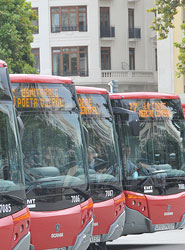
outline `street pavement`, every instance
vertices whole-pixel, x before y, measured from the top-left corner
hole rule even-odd
[[[107,243],[108,249],[109,250],[127,250],[125,249],[132,250],[181,250],[185,250],[185,229],[181,230],[166,231],[160,232],[147,234],[135,235],[123,236],[113,242]]]

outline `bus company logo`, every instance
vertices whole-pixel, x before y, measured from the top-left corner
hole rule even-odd
[[[153,186],[144,186],[144,193],[153,193]]]
[[[57,233],[52,233],[51,236],[51,238],[61,238],[65,235],[63,233],[59,233],[61,227],[60,224],[56,224],[55,228],[56,232]]]
[[[169,216],[173,215],[173,212],[170,212],[171,208],[171,205],[168,205],[167,208],[167,212],[164,212],[164,216]]]
[[[60,224],[56,224],[56,232],[59,232],[60,230]]]
[[[168,213],[171,209],[171,205],[168,205],[167,208]]]
[[[28,208],[35,208],[36,206],[36,199],[27,199],[27,204]]]

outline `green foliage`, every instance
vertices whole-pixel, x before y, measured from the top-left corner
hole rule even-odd
[[[156,31],[158,32],[158,39],[164,39],[168,37],[169,30],[170,28],[174,28],[174,18],[178,11],[178,7],[182,7],[185,8],[185,0],[155,0],[155,7],[147,11],[152,12],[155,14],[155,15],[151,28]],[[178,55],[179,62],[177,65],[177,77],[181,77],[180,76],[185,74],[185,26],[183,23],[181,26],[183,34],[181,43],[174,43],[174,44],[178,49],[179,47],[179,57]]]
[[[9,72],[14,73],[36,73],[34,66],[34,57],[31,51],[31,42],[33,42],[33,36],[32,34],[35,28],[31,23],[32,20],[36,20],[37,17],[35,12],[33,11],[30,3],[25,0],[0,0],[0,59],[6,61],[9,68]]]

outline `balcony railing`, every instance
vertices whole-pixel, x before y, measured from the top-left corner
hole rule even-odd
[[[110,27],[101,26],[100,29],[100,36],[101,38],[106,37],[108,38],[115,37],[115,27],[110,26]]]
[[[106,83],[114,79],[118,80],[120,82],[124,82],[128,83],[129,82],[133,82],[137,83],[142,82],[154,83],[157,82],[157,72],[155,71],[148,71],[142,70],[144,71],[132,70],[103,70],[101,71],[102,75],[102,82]]]
[[[129,28],[129,39],[137,39],[141,38],[141,29],[139,28]]]
[[[52,33],[57,33],[63,31],[75,31],[86,32],[87,30],[87,26],[81,25],[77,26],[78,25],[74,26],[53,26],[52,29]]]

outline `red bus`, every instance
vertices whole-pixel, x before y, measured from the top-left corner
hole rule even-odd
[[[121,170],[119,150],[112,110],[108,93],[106,89],[76,86],[76,89],[79,105],[81,112],[83,124],[87,131],[86,133],[88,148],[89,175],[91,195],[94,203],[94,226],[90,249],[106,249],[106,241],[114,240],[120,236],[123,230],[125,219],[125,198],[123,192],[121,180]]]
[[[17,123],[10,84],[7,66],[5,62],[0,61],[0,77],[1,81],[0,86],[0,238],[1,240],[0,245],[0,249],[5,250],[29,250],[30,244],[30,234],[29,230],[30,226],[30,214],[28,209],[26,205],[26,197],[24,188],[24,184],[23,169],[21,147]]]
[[[75,87],[71,79],[56,76],[15,74],[10,76],[14,97],[14,101],[17,111],[23,122],[24,126],[24,132],[22,140],[22,145],[24,157],[23,161],[24,167],[26,186],[27,202],[31,215],[31,229],[30,227],[32,249],[39,250],[47,249],[78,250],[85,250],[89,245],[92,233],[93,221],[93,203],[90,197],[87,167],[87,158],[84,133],[82,128]]]
[[[185,154],[184,150],[185,140],[184,116],[180,100],[177,95],[157,93],[141,92],[143,93],[124,93],[110,94],[111,102],[113,109],[122,157],[124,184],[126,203],[126,222],[123,235],[152,232],[182,228],[185,226]]]

